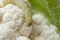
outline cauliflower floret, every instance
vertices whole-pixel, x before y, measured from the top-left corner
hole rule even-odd
[[[33,26],[34,32],[34,40],[57,40],[59,37],[60,36],[56,33],[55,28],[54,26],[50,25],[53,27],[54,27],[54,28],[52,28],[47,25],[35,25]],[[41,37],[42,37],[42,38],[41,39]]]
[[[48,29],[49,30],[45,30],[41,32],[40,36],[42,36],[46,38],[50,37],[50,35],[55,35],[57,33],[55,31]]]
[[[32,16],[33,24],[34,35],[38,35],[39,34],[43,31],[49,29],[49,25],[47,25],[47,21],[44,16],[39,14],[36,14]]]
[[[5,12],[2,18],[2,22],[4,23],[12,20],[18,19],[19,18],[15,18],[18,17],[23,18],[20,16],[23,16],[22,10],[16,6],[12,4],[8,4],[5,8]]]
[[[30,40],[30,39],[24,36],[20,36],[15,39],[17,40]]]
[[[16,31],[18,29],[15,22],[13,21],[3,24],[0,24],[0,40],[15,40],[15,35],[14,31]],[[14,26],[15,26],[15,27],[14,28]]]
[[[35,36],[39,35],[42,31],[49,29],[49,26],[47,25],[38,25],[34,24],[33,26],[34,34]]]
[[[56,32],[57,29],[54,25],[50,24],[49,26],[48,21],[48,19],[47,21],[45,17],[42,16],[44,15],[36,14],[35,15],[34,14],[32,18],[33,22],[33,32],[34,36],[33,34],[34,40],[58,40],[59,38],[58,34]],[[39,17],[40,17],[40,18],[39,19]]]
[[[19,1],[19,0],[17,1],[17,0],[3,0],[2,3],[4,7],[2,7],[3,9],[0,9],[1,11],[0,13],[2,15],[2,20],[0,25],[2,25],[0,26],[0,30],[1,32],[0,33],[1,36],[0,36],[0,40],[15,40],[15,37],[17,37],[16,35],[20,34],[20,35],[23,35],[23,36],[29,36],[32,30],[32,26],[30,25],[29,24],[31,23],[31,15],[30,15],[30,9],[27,7],[27,4],[25,3],[25,1],[22,0]],[[13,3],[13,4],[9,4],[10,2]],[[25,22],[27,25],[24,25]],[[16,6],[14,5],[13,4],[16,4]],[[19,32],[17,32],[19,30]],[[16,32],[18,33],[16,34]],[[8,39],[7,39],[8,36]],[[20,5],[20,4],[22,4]],[[10,34],[12,34],[10,35]],[[13,35],[15,35],[13,36]],[[24,5],[25,4],[25,5]],[[3,29],[4,29],[4,30]],[[2,31],[3,30],[3,31]],[[4,35],[5,35],[5,36]],[[3,36],[4,36],[4,37]],[[14,37],[14,38],[13,38]]]
[[[47,40],[43,37],[41,36],[38,36],[34,37],[34,40]]]
[[[8,4],[8,5],[6,5],[4,8],[5,11],[4,11],[4,15],[2,16],[2,24],[0,24],[0,25],[3,25],[3,27],[7,27],[7,29],[6,30],[10,28],[12,30],[13,30],[14,33],[14,32],[16,37],[20,35],[27,36],[28,37],[30,34],[32,30],[32,26],[31,25],[30,26],[26,24],[24,24],[24,14],[23,14],[23,11],[20,8],[12,4]],[[8,33],[5,30],[6,34],[5,35]],[[1,29],[0,31],[2,31]],[[26,23],[26,22],[25,22]],[[2,26],[1,27],[2,27]],[[2,28],[3,29],[3,28]],[[19,31],[18,30],[19,30]],[[3,32],[4,32],[4,31]],[[18,35],[19,34],[19,35]]]
[[[32,17],[33,22],[37,24],[41,24],[45,19],[45,17],[41,14],[34,14]]]
[[[50,29],[55,31],[56,29],[57,31],[57,27],[56,26],[51,24],[50,27]]]
[[[30,24],[32,20],[31,21],[32,16],[31,15],[31,11],[29,6],[25,0],[3,0],[1,1],[3,5],[4,8],[6,5],[12,4],[11,3],[17,6],[21,9],[22,9],[25,19],[25,22],[29,25]],[[9,8],[8,9],[12,6],[8,6]],[[13,9],[16,10],[18,9]],[[6,8],[7,8],[7,7],[6,6]],[[14,12],[15,12],[15,11],[14,10]]]
[[[59,35],[57,34],[55,35],[49,35],[51,36],[46,39],[48,40],[59,40]]]
[[[48,34],[46,35],[46,33],[44,37],[44,33],[42,37],[42,35],[36,36],[35,35],[34,40],[59,40],[59,36],[57,34],[55,35],[53,34],[49,35]],[[47,39],[46,37],[48,35]]]
[[[21,29],[20,32],[20,34],[23,36],[27,36],[28,38],[31,33],[32,31],[32,26],[28,26],[25,24],[24,24]]]
[[[24,36],[29,37],[30,33],[31,35],[32,30],[32,26],[23,25],[21,26],[20,27],[15,33],[16,37],[20,36]]]

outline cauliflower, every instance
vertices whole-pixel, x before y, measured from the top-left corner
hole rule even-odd
[[[41,36],[37,36],[33,39],[36,40],[47,40],[43,37]]]
[[[27,3],[27,0],[1,0],[1,2],[0,2],[0,40],[60,40],[60,35],[56,33],[56,30],[57,30],[56,26],[53,25],[54,25],[49,23],[48,19],[45,18],[45,16],[41,14],[35,14],[33,15],[31,14],[31,11]],[[32,15],[32,16],[31,16]]]
[[[3,16],[2,17],[2,21],[3,23],[13,20],[15,20],[20,19],[17,17],[21,17],[19,18],[22,19],[23,13],[21,9],[20,9],[16,6],[12,4],[8,4],[4,9],[5,11]]]
[[[7,29],[11,28],[13,31],[14,32],[16,33],[17,32],[15,31],[20,30],[20,34],[18,31],[17,33],[19,33],[15,35],[21,34],[19,35],[29,36],[32,30],[32,26],[28,26],[27,23],[25,25],[24,20],[24,15],[22,10],[18,7],[12,4],[9,4],[5,6],[4,9],[5,11],[3,16],[2,17],[2,21],[0,22],[4,24],[0,24],[1,25],[3,25],[3,28],[2,29],[5,27],[7,27]],[[6,35],[8,33],[4,34]],[[2,31],[1,29],[0,31]],[[7,31],[3,31],[5,32]],[[24,24],[24,25],[23,26],[23,24]],[[8,31],[9,31],[9,30],[8,29]],[[2,36],[3,36],[3,35],[2,34]],[[2,26],[1,26],[1,27],[2,27]]]
[[[15,33],[13,32],[18,29],[17,26],[15,26],[15,22],[14,21],[11,21],[12,22],[4,23],[4,24],[0,24],[0,40],[15,40]],[[14,26],[15,26],[15,27]]]
[[[17,40],[15,38],[22,35],[25,36],[27,36],[27,38],[30,34],[32,30],[32,26],[30,25],[31,21],[31,12],[26,3],[24,2],[26,1],[20,0],[16,1],[18,0],[3,0],[2,3],[4,6],[2,6],[0,5],[1,6],[0,11],[1,9],[0,14],[1,21],[0,24],[0,30],[1,32],[0,33],[1,37],[0,35],[0,40]],[[25,8],[26,6],[26,10]],[[23,2],[23,3],[22,4],[22,2]],[[20,4],[19,5],[19,3],[20,3]],[[16,4],[16,5],[15,6],[15,4]],[[25,4],[25,5],[24,6],[24,4]],[[25,26],[25,24],[26,24],[26,25]],[[4,30],[3,31],[3,29],[4,29]]]
[[[22,10],[24,14],[25,22],[29,25],[30,22],[31,24],[31,17],[32,19],[31,12],[30,8],[25,0],[4,0],[2,1],[4,6],[8,4],[12,4],[11,3],[17,6],[22,9]]]
[[[43,17],[39,14],[35,15],[37,14],[33,15],[32,20],[33,18],[33,32],[34,36],[33,34],[34,40],[59,40],[59,36],[56,32],[57,29],[56,26],[52,25],[53,24],[48,25],[47,22],[46,17],[45,19],[43,15]],[[41,19],[41,17],[42,17],[42,18]]]
[[[32,31],[32,26],[28,26],[25,24],[24,24],[21,29],[20,32],[20,34],[23,36],[27,36],[28,38],[31,33]]]
[[[24,36],[20,36],[15,39],[17,40],[30,40],[30,39]]]
[[[33,27],[34,31],[34,35],[37,36],[38,35],[43,31],[49,29],[48,25],[38,25],[34,24]]]

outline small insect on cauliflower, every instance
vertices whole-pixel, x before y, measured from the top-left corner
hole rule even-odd
[[[24,36],[20,36],[15,39],[17,40],[30,40],[30,39]]]

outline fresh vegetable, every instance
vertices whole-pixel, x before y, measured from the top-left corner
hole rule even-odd
[[[31,2],[32,4],[32,11],[30,7],[31,7],[29,2],[28,1],[28,0],[2,0],[0,2],[0,40],[60,40],[60,36],[56,31],[58,30],[57,26],[54,25],[54,22],[51,22],[51,15],[50,14],[54,11],[51,11],[51,9],[53,9],[52,5],[50,10],[50,7],[50,3],[47,3],[51,1],[47,0],[43,0],[45,1],[41,0],[29,0]],[[36,2],[38,3],[33,3],[32,1]]]

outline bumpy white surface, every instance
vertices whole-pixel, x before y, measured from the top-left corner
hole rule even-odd
[[[32,20],[33,18],[33,22],[35,22],[37,24],[43,23],[41,22],[45,20],[45,17],[41,14],[35,14],[34,16],[33,14]]]
[[[12,4],[9,4],[5,6],[4,9],[5,10],[4,13],[2,20],[3,22],[7,22],[11,20],[16,20],[20,17],[21,20],[23,12],[22,11],[19,7]]]
[[[14,30],[18,29],[16,28],[18,27],[14,27],[17,29],[14,29],[13,27],[15,24],[16,23],[12,21],[4,24],[0,24],[0,40],[15,40]],[[13,24],[12,25],[12,23],[13,23]],[[13,28],[13,29],[12,30],[12,28]]]
[[[32,16],[32,19],[33,21],[31,25],[27,25],[24,21],[24,15],[22,9],[19,8],[19,7],[12,4],[9,4],[4,7],[0,8],[0,16],[2,16],[2,19],[0,25],[0,40],[30,40],[28,37],[31,35],[32,35],[34,40],[60,40],[60,36],[56,33],[57,28],[53,25],[52,24],[48,25],[48,20],[41,14],[36,14]],[[30,33],[32,33],[32,29],[33,31],[33,35]]]
[[[22,23],[23,22],[23,18],[21,17],[23,13],[22,14],[22,10],[18,8],[19,7],[12,5],[14,4],[9,4],[7,5],[3,8],[0,9],[1,10],[0,13],[2,16],[2,20],[0,26],[0,33],[1,37],[0,35],[0,40],[14,40],[12,39],[16,40],[15,39],[14,37],[16,36],[13,37],[13,35],[16,33],[14,33],[19,27]]]
[[[24,35],[22,36],[29,36],[32,30],[32,26],[29,27],[27,24],[26,27],[22,24],[24,24],[24,15],[22,9],[19,8],[19,7],[12,4],[7,4],[9,5],[4,6],[6,7],[0,8],[1,12],[0,10],[0,16],[1,14],[2,18],[0,25],[0,33],[1,37],[0,35],[0,40],[15,40],[15,37],[20,36],[20,33]],[[23,28],[23,26],[24,26],[24,27]],[[20,32],[20,30],[21,30],[21,31]],[[19,35],[18,36],[18,34],[19,34]]]
[[[34,14],[32,18],[33,18],[34,40],[60,40],[59,38],[60,38],[58,34],[56,33],[57,28],[54,25],[51,24],[51,25],[49,25],[47,24],[47,21],[45,21],[44,16],[41,16],[40,14],[37,14],[37,15],[36,14],[35,15]],[[44,19],[44,20],[43,19]],[[43,20],[43,21],[42,20]]]
[[[24,24],[21,29],[20,32],[21,35],[24,36],[30,37],[28,36],[30,35],[32,30],[32,26],[28,26]]]
[[[20,36],[15,39],[17,40],[30,40],[30,39],[24,36]]]

